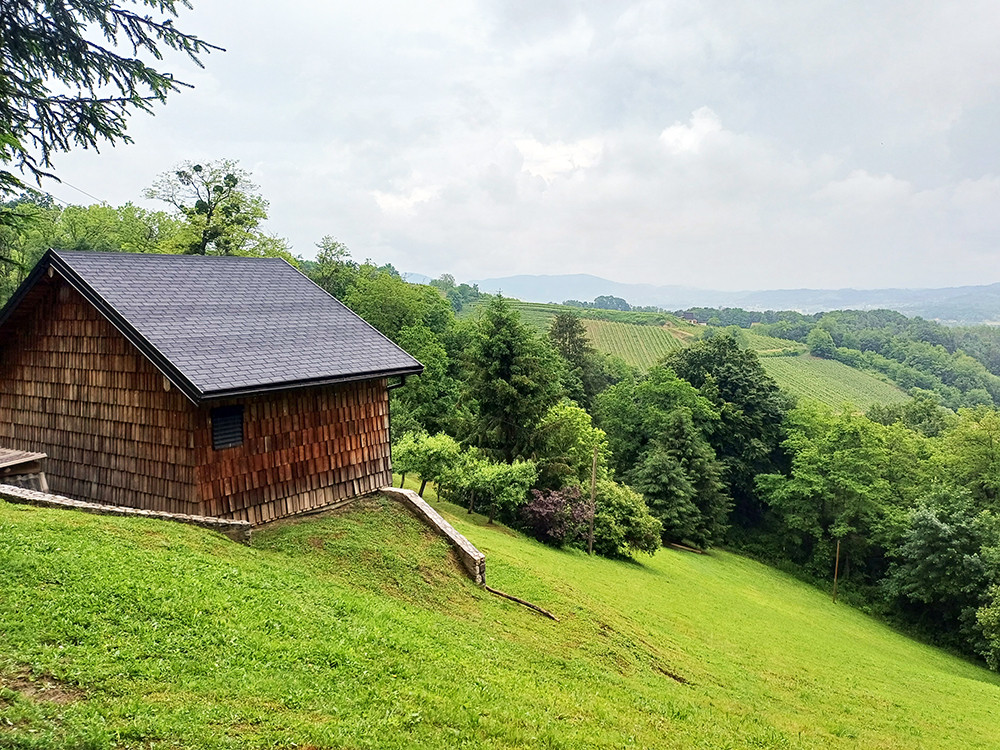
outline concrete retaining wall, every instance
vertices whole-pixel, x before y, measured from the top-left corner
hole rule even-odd
[[[232,520],[107,505],[76,500],[65,497],[4,484],[0,484],[0,499],[15,503],[26,504],[43,507],[71,509],[101,515],[149,518],[186,523],[214,530],[238,542],[249,544],[251,536],[251,524],[246,521]]]
[[[379,491],[386,496],[399,501],[411,510],[414,514],[451,543],[468,575],[478,584],[486,584],[485,556],[416,493],[411,490],[389,487],[384,487]]]

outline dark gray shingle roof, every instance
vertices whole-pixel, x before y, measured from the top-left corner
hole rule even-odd
[[[420,372],[423,365],[282,259],[49,251],[50,263],[89,299],[171,379],[194,400],[265,390]]]

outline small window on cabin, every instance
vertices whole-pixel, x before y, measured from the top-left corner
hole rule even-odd
[[[243,405],[216,407],[211,412],[213,450],[218,450],[243,445],[243,423],[244,409]]]

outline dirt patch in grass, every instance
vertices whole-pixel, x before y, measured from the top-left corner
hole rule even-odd
[[[42,677],[34,675],[27,669],[21,669],[10,675],[0,675],[0,687],[17,693],[23,698],[37,702],[44,702],[62,705],[69,704],[83,699],[85,695],[82,690],[50,677]]]
[[[654,663],[653,667],[655,671],[681,684],[687,685],[691,684],[688,679],[674,672],[659,664]]]

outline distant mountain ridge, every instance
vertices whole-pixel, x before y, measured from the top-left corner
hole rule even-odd
[[[520,275],[474,281],[483,292],[495,293],[499,291],[508,296],[532,302],[561,302],[568,299],[589,301],[600,295],[611,295],[623,298],[633,305],[656,305],[672,311],[692,307],[739,307],[750,310],[795,310],[806,314],[839,309],[892,309],[909,316],[917,316],[952,324],[1000,323],[1000,284],[924,289],[796,289],[732,292],[700,289],[684,286],[641,284],[618,282],[587,274],[562,275]]]

